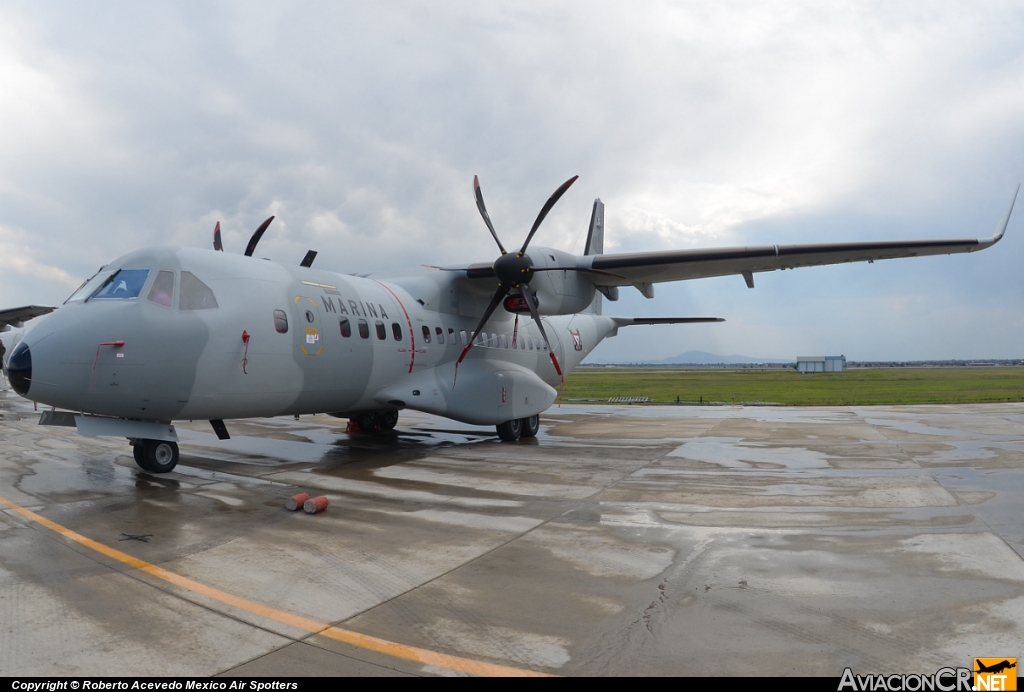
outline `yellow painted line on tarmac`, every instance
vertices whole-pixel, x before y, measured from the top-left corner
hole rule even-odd
[[[406,645],[336,627],[239,597],[172,572],[91,539],[16,504],[0,496],[0,503],[25,518],[48,528],[64,537],[129,566],[185,589],[250,613],[302,630],[327,637],[360,648],[402,659],[434,666],[457,672],[481,676],[548,676],[548,674],[472,660]]]

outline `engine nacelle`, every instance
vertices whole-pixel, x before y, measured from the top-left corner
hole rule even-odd
[[[540,315],[564,315],[582,312],[593,302],[596,291],[595,287],[588,279],[585,272],[568,270],[556,270],[535,272],[529,285],[538,298]],[[576,256],[559,250],[538,247],[528,251],[535,267],[570,267],[576,264]]]

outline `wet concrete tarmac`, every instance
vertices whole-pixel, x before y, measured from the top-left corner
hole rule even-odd
[[[1024,634],[1024,404],[861,408],[599,407],[563,406],[544,414],[539,439],[504,445],[486,430],[418,414],[403,414],[395,435],[348,436],[343,421],[325,416],[227,422],[234,439],[219,442],[206,422],[178,425],[183,458],[174,473],[158,476],[138,470],[123,438],[79,438],[71,428],[40,427],[31,403],[0,391],[0,496],[69,530],[64,536],[10,507],[0,513],[0,675],[408,675],[465,673],[467,660],[563,675],[838,675],[849,665],[858,673],[933,672],[941,666],[968,666],[974,656],[1020,656]],[[298,491],[328,495],[330,508],[318,516],[285,511],[284,500]],[[72,537],[70,532],[131,556],[128,562]],[[410,660],[409,646],[454,658]]]

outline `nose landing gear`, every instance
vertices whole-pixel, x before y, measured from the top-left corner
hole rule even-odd
[[[144,470],[153,473],[166,473],[172,470],[177,464],[180,456],[177,443],[172,441],[136,439],[132,441],[133,455],[138,466]]]

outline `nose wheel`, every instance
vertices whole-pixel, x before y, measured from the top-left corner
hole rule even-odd
[[[180,456],[177,444],[172,441],[135,439],[133,446],[133,456],[138,466],[145,471],[153,473],[166,473],[172,470],[177,464]]]

